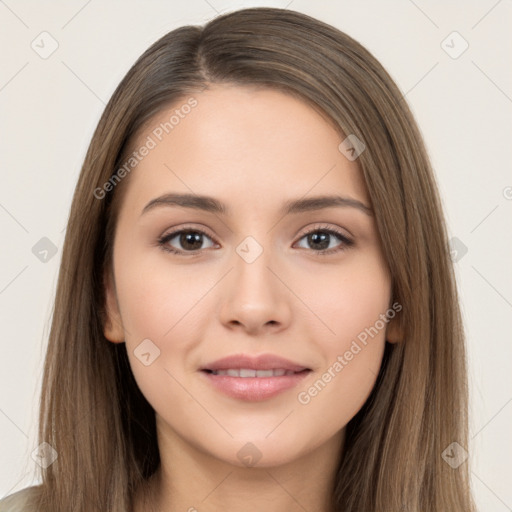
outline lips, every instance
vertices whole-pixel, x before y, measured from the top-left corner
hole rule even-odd
[[[270,354],[265,354],[260,356],[236,355],[223,358],[210,363],[201,368],[202,373],[207,377],[207,381],[217,390],[233,398],[249,401],[259,401],[271,398],[297,385],[312,370],[304,365]]]
[[[206,371],[231,370],[284,370],[289,372],[298,373],[304,370],[309,370],[308,367],[272,354],[265,354],[257,356],[252,356],[241,354],[226,357],[207,364],[201,369]]]

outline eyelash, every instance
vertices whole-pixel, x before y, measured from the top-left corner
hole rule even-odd
[[[339,239],[342,244],[340,247],[333,249],[324,249],[319,251],[311,250],[316,255],[326,255],[338,253],[347,249],[354,245],[354,241],[350,239],[340,231],[334,228],[321,226],[317,226],[304,233],[299,239],[299,241],[311,234],[319,232],[334,236]],[[166,252],[186,256],[194,256],[199,254],[203,249],[199,249],[194,251],[184,251],[178,250],[169,246],[168,242],[180,234],[185,233],[194,233],[204,235],[209,238],[215,243],[217,243],[214,239],[203,230],[195,228],[189,228],[185,227],[167,234],[158,239],[158,244],[161,249]]]

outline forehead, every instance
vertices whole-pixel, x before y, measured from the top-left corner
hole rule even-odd
[[[314,194],[339,192],[369,203],[367,191],[357,162],[348,160],[338,148],[343,138],[330,121],[304,101],[276,89],[226,85],[215,85],[204,91],[186,96],[158,113],[144,126],[133,144],[134,151],[145,146],[151,147],[132,170],[126,200],[147,200],[161,193],[177,191],[217,196],[229,203],[242,194],[246,205],[248,201],[255,207],[265,199],[282,202],[283,196],[300,197],[310,192]]]

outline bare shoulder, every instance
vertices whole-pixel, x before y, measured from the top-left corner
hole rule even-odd
[[[0,512],[37,512],[38,508],[37,504],[40,493],[40,486],[31,486],[7,496],[0,500]]]

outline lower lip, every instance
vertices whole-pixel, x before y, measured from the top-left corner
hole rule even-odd
[[[299,384],[311,371],[305,371],[291,375],[287,375],[272,377],[235,377],[223,375],[215,375],[206,371],[202,371],[211,384],[218,390],[231,397],[248,401],[262,401],[273,397]]]

